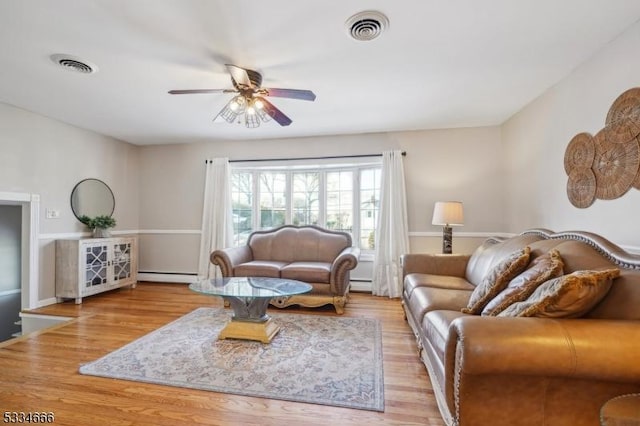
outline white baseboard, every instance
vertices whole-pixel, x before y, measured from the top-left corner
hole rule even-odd
[[[45,299],[41,300],[36,303],[36,308],[44,307],[47,306],[52,305],[57,303],[57,300],[54,296],[53,298]]]
[[[193,275],[167,274],[157,273],[138,273],[138,281],[142,281],[166,283],[185,283],[189,284],[198,280],[198,277]],[[352,291],[367,292],[371,292],[371,282],[367,281],[352,281],[350,287]]]
[[[198,277],[194,275],[184,274],[174,274],[152,273],[138,273],[138,281],[145,281],[167,283],[185,283],[189,284],[197,281]]]
[[[351,281],[350,286],[350,291],[361,292],[369,292],[369,294],[372,290],[372,283],[369,281]]]

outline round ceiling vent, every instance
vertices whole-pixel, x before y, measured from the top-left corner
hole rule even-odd
[[[346,27],[351,37],[356,40],[361,41],[369,41],[378,37],[389,25],[388,18],[382,13],[375,11],[366,11],[355,14],[346,21]]]
[[[63,67],[66,69],[85,74],[89,74],[94,73],[98,71],[98,67],[94,64],[80,58],[69,55],[63,54],[55,54],[50,57],[54,63]]]

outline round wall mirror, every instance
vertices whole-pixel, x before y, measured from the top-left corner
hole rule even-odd
[[[82,216],[87,216],[92,218],[98,216],[110,216],[114,213],[115,201],[114,195],[109,186],[100,180],[92,178],[81,180],[75,187],[71,194],[71,207],[74,214],[78,219]]]

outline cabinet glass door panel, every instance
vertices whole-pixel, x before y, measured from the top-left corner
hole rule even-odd
[[[113,272],[114,276],[114,280],[117,281],[131,277],[131,243],[123,243],[121,244],[116,244],[114,247]]]
[[[108,272],[108,260],[107,251],[108,247],[105,245],[94,245],[86,247],[85,256],[86,263],[85,280],[85,286],[88,288],[94,286],[105,284],[107,282]]]

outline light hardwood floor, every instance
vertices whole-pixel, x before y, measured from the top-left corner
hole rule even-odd
[[[0,415],[7,411],[24,412],[54,412],[56,425],[283,425],[443,425],[424,366],[417,356],[415,340],[404,318],[400,301],[353,292],[346,308],[345,316],[378,318],[382,322],[384,371],[385,413],[217,393],[80,375],[78,371],[79,365],[96,359],[201,306],[222,306],[221,299],[192,293],[184,284],[140,283],[136,289],[125,288],[83,299],[83,305],[76,305],[71,302],[49,306],[34,312],[75,317],[70,323],[7,342],[0,345]],[[317,315],[336,315],[330,307],[310,310],[287,307],[284,311]]]

